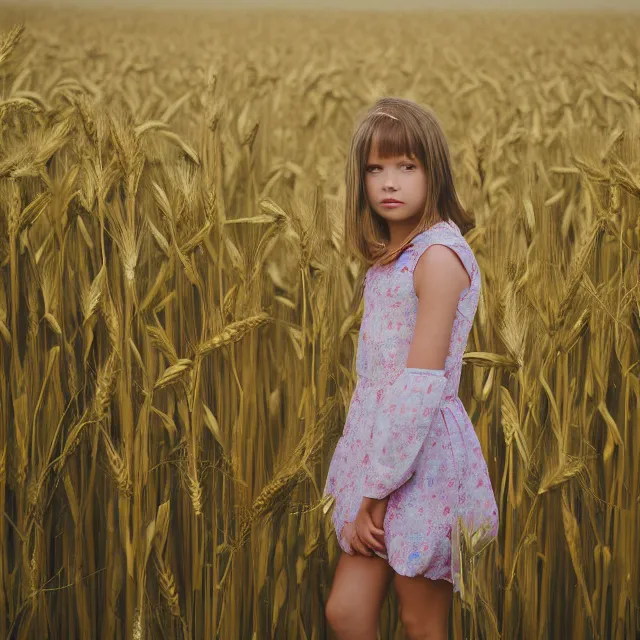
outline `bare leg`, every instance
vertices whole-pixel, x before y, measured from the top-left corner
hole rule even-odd
[[[398,597],[400,616],[409,640],[448,640],[448,621],[453,592],[452,584],[445,580],[430,580],[421,576],[411,577],[395,575],[394,584]]]
[[[375,555],[369,557],[357,554],[352,555],[342,552],[339,558],[325,610],[326,618],[339,640],[376,640],[380,611],[394,572],[385,560]]]

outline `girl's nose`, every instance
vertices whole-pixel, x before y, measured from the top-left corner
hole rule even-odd
[[[396,180],[393,176],[388,176],[387,178],[386,176],[384,183],[384,187],[387,189],[394,189],[397,187]]]

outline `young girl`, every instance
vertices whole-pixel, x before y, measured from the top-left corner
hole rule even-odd
[[[380,609],[393,577],[403,624],[409,639],[446,640],[452,593],[459,590],[459,540],[463,532],[488,541],[498,534],[498,511],[485,461],[474,428],[458,395],[463,355],[477,307],[481,281],[478,264],[463,235],[474,223],[459,203],[454,187],[448,145],[435,114],[406,99],[383,98],[363,117],[352,139],[347,166],[346,238],[351,250],[369,264],[364,283],[364,308],[356,359],[357,380],[343,431],[330,464],[324,494],[335,498],[332,522],[342,551],[326,607],[326,618],[340,640],[376,640]]]

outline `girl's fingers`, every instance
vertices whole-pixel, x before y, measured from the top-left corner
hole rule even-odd
[[[378,528],[372,525],[371,530],[372,535],[377,536],[384,537],[385,533],[383,529]]]
[[[384,542],[376,539],[375,535],[384,535],[383,531],[374,526],[372,522],[369,522],[368,526],[362,528],[364,529],[360,534],[357,530],[355,535],[358,535],[360,541],[366,545],[369,549],[385,552]]]
[[[368,541],[367,540],[367,544],[372,551],[376,551],[384,553],[385,551],[384,546],[379,543],[372,538],[370,539],[372,540]]]
[[[364,556],[372,556],[372,552],[361,542],[359,541],[355,544],[357,545],[358,553],[359,553]]]
[[[373,519],[369,513],[368,522],[368,527],[371,532],[380,535],[384,535],[384,530],[380,527],[379,527],[374,523]]]
[[[376,550],[384,553],[385,549],[384,545],[379,541],[375,539],[372,535],[368,535],[365,540],[365,543],[370,547]]]
[[[372,538],[382,546],[382,550],[386,552],[385,537],[384,539],[385,534],[384,530],[373,526],[370,531]]]
[[[350,539],[350,544],[352,548],[356,553],[361,554],[361,548],[355,532],[353,532]]]
[[[371,526],[368,531],[368,534],[376,540],[382,542],[384,542],[384,538],[385,534],[384,530]]]
[[[356,546],[355,547],[361,555],[370,556],[373,554],[366,546],[356,531],[353,538],[352,547]]]
[[[361,527],[364,529],[360,534],[353,523],[349,523],[345,530],[351,546],[358,554],[371,557],[375,550],[386,554],[386,547],[384,543],[384,530],[374,525],[372,521],[369,521],[368,526]]]

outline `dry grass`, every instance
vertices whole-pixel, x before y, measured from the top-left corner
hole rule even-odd
[[[636,16],[473,16],[389,17],[264,15],[264,22],[238,15],[21,13],[5,9],[0,18],[0,337],[0,638],[297,638],[312,640],[330,637],[323,611],[338,550],[321,491],[355,382],[353,361],[362,309],[350,305],[363,271],[342,252],[343,165],[354,115],[382,94],[402,95],[429,104],[440,114],[450,139],[462,201],[476,213],[477,227],[467,235],[483,270],[483,292],[464,363],[461,393],[485,453],[501,510],[500,538],[480,552],[477,540],[462,540],[464,599],[453,606],[452,638],[633,638],[640,631],[638,539],[640,523],[639,400],[640,99]],[[403,638],[392,591],[381,614],[381,638]],[[24,15],[28,29],[10,29]]]

